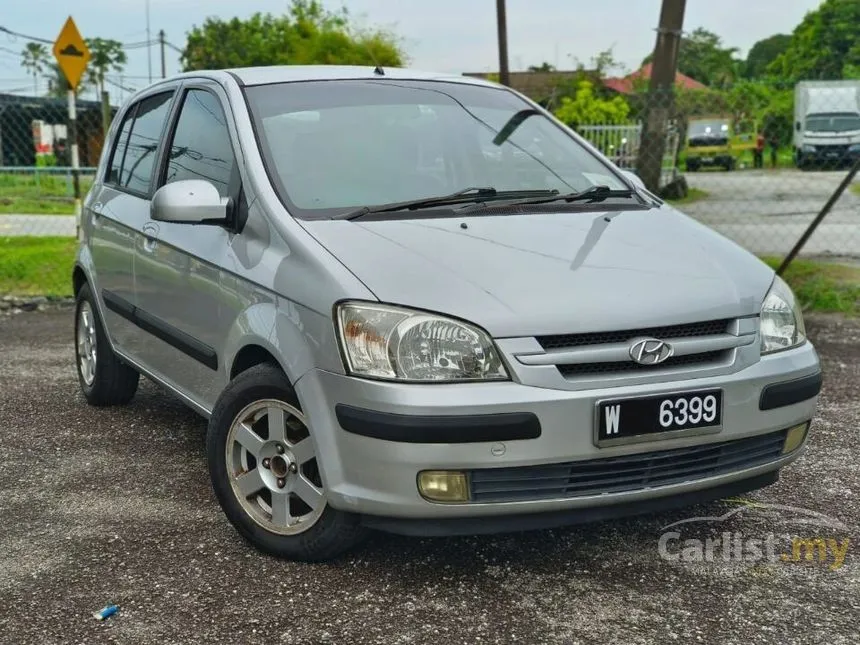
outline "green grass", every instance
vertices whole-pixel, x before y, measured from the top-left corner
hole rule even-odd
[[[0,295],[18,295],[71,296],[72,292],[71,278],[77,241],[75,237],[0,237]]]
[[[830,262],[795,259],[789,266],[783,277],[791,287],[805,311],[841,313],[851,316],[860,315],[860,268]],[[780,265],[782,258],[764,257],[764,261],[775,269]]]
[[[58,175],[27,173],[0,173],[0,214],[18,213],[23,214],[74,214],[73,187],[65,174]],[[81,194],[85,195],[92,183],[92,177],[81,177]]]
[[[851,184],[849,188],[851,192],[855,194],[860,195],[860,182],[856,182]]]
[[[689,188],[687,196],[679,199],[667,199],[668,202],[674,205],[684,205],[699,201],[707,198],[709,194],[707,191],[696,188]]]

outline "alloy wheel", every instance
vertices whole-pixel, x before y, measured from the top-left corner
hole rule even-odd
[[[256,522],[268,531],[284,535],[294,535],[304,532],[315,524],[325,509],[326,501],[315,452],[305,419],[300,411],[286,403],[274,399],[258,400],[245,407],[234,419],[227,436],[226,453],[227,471],[233,492],[245,512]]]

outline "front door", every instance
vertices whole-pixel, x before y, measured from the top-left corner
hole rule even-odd
[[[210,409],[224,384],[222,349],[233,317],[230,304],[224,301],[230,295],[221,288],[220,271],[229,250],[230,233],[221,226],[197,225],[152,221],[150,232],[138,246],[135,273],[138,314],[155,337],[142,351],[145,362],[161,377],[187,395],[202,408]],[[159,186],[176,181],[194,179],[210,181],[223,197],[230,196],[237,200],[241,182],[218,86],[202,82],[185,88],[163,159]]]

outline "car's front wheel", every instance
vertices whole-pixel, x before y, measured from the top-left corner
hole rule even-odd
[[[109,406],[126,404],[131,400],[137,389],[139,381],[139,373],[124,363],[116,356],[111,348],[102,322],[98,314],[92,293],[88,284],[83,284],[76,297],[75,335],[76,365],[80,388],[87,402],[95,406]]]
[[[273,365],[261,364],[241,373],[231,382],[220,396],[210,419],[207,437],[207,452],[213,488],[223,510],[238,532],[258,549],[276,556],[305,561],[318,561],[331,559],[356,546],[367,534],[354,515],[337,510],[328,505],[319,462],[309,429],[294,392],[283,372]]]

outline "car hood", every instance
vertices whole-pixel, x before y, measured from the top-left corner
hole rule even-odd
[[[759,314],[762,301],[773,280],[773,271],[754,256],[703,225],[665,205],[659,209],[643,210],[356,221],[302,221],[302,225],[382,301],[453,315],[479,325],[496,337],[523,336],[641,328]]]

